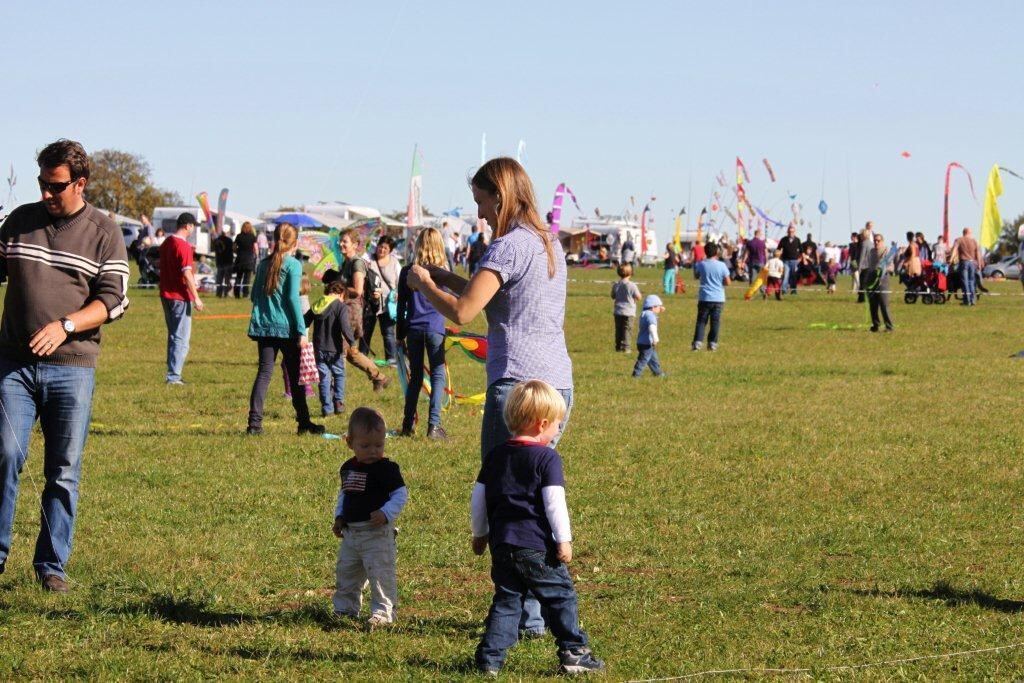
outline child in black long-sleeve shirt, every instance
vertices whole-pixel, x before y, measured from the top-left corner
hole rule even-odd
[[[344,402],[345,386],[345,349],[355,342],[348,314],[348,308],[343,301],[345,287],[340,278],[331,278],[326,274],[324,295],[310,309],[305,316],[307,326],[313,324],[313,342],[319,378],[319,396],[322,406],[322,415],[343,414],[345,410]]]

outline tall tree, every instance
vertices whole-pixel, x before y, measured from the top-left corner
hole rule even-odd
[[[136,218],[151,215],[155,207],[166,205],[180,205],[184,202],[177,193],[156,187],[151,180],[151,168],[143,156],[112,149],[103,149],[90,154],[90,176],[85,193],[87,200],[99,208]]]

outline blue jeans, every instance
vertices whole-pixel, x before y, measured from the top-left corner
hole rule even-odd
[[[676,272],[676,268],[668,268],[664,270],[663,281],[663,290],[665,294],[675,294]]]
[[[344,403],[346,377],[345,372],[345,355],[340,352],[329,352],[315,351],[319,379],[318,386],[323,415],[329,415],[334,413],[334,403],[339,402]]]
[[[654,346],[650,345],[637,344],[638,353],[638,357],[634,367],[632,377],[641,377],[644,367],[649,367],[655,376],[660,376],[664,373],[660,365],[660,361],[656,350]]]
[[[971,305],[975,304],[976,298],[976,285],[977,263],[974,261],[960,261],[960,273],[964,294],[964,301],[967,305]]]
[[[799,274],[799,260],[784,260],[784,271],[782,285],[782,292],[797,294],[797,285]]]
[[[503,419],[504,408],[511,390],[520,380],[504,378],[493,382],[487,389],[481,429],[481,461],[496,447],[504,443],[512,437]],[[523,612],[520,628],[532,632],[542,632],[546,621],[542,618],[539,601],[529,596],[523,603]],[[573,388],[558,389],[566,404],[566,412],[560,424],[558,433],[548,445],[552,448],[556,447],[567,426],[573,406]]]
[[[182,381],[182,370],[189,350],[192,316],[192,302],[176,300],[161,298],[167,329],[167,367],[166,382]]]
[[[694,344],[704,342],[704,332],[705,328],[710,318],[710,329],[707,340],[709,344],[717,344],[719,336],[720,320],[724,305],[722,302],[710,302],[700,301],[698,304],[698,310],[693,341]]]
[[[422,329],[408,329],[406,340],[410,371],[404,407],[403,429],[411,429],[415,421],[417,401],[423,384],[425,354],[430,367],[430,383],[429,426],[439,426],[441,422],[441,413],[446,385],[446,374],[444,342],[445,334],[432,333]]]
[[[83,452],[89,427],[95,378],[95,368],[60,366],[37,362],[23,363],[0,357],[0,407],[2,411],[0,426],[0,563],[5,562],[9,554],[21,470],[27,458],[30,436],[35,419],[39,419],[44,441],[43,465],[45,484],[42,492],[40,530],[37,539],[33,562],[37,576],[55,575],[66,578],[64,568],[70,555],[79,490],[78,486]]]
[[[476,665],[482,669],[499,669],[503,666],[507,649],[518,641],[518,628],[525,599],[528,594],[537,596],[560,651],[586,647],[589,641],[579,625],[577,597],[573,583],[565,564],[541,551],[507,545],[500,545],[491,548],[492,560],[491,574],[495,592],[485,624],[485,632],[476,650]]]

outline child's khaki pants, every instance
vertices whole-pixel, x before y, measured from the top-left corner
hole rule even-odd
[[[368,521],[349,524],[345,529],[336,566],[336,589],[333,599],[334,613],[358,617],[362,603],[362,589],[368,583],[370,587],[371,599],[370,617],[376,616],[391,622],[394,618],[394,612],[397,602],[396,558],[397,554],[395,528],[392,523],[373,528]]]

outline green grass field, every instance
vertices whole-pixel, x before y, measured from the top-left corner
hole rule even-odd
[[[1024,648],[845,671],[832,667],[995,647],[1024,640],[1021,495],[1023,438],[1018,396],[1024,362],[1008,358],[1022,348],[1020,284],[1002,283],[975,308],[893,304],[896,334],[870,334],[851,294],[801,293],[797,300],[743,302],[740,286],[730,288],[719,352],[690,353],[696,291],[666,300],[660,353],[668,378],[630,380],[633,357],[613,353],[609,271],[572,270],[565,329],[576,377],[576,405],[561,451],[566,462],[582,620],[611,680],[668,677],[711,669],[806,668],[820,678],[919,679],[1024,678]],[[105,329],[70,575],[74,590],[65,596],[42,593],[31,578],[41,474],[41,438],[36,433],[23,479],[12,555],[0,583],[0,678],[239,678],[456,679],[473,676],[470,662],[490,597],[488,559],[471,555],[467,501],[479,462],[479,408],[455,407],[444,417],[451,443],[389,439],[390,456],[400,463],[412,495],[399,526],[399,620],[392,629],[369,633],[334,619],[330,603],[337,542],[330,533],[340,463],[347,455],[341,442],[295,436],[292,411],[275,376],[262,439],[243,436],[256,353],[242,319],[195,319],[185,387],[164,386],[164,325],[156,293],[136,291],[127,318]],[[557,671],[553,639],[523,643],[512,651],[506,676],[534,680]],[[349,372],[347,405],[376,405],[396,427],[403,403],[397,387],[375,397],[365,379]],[[483,391],[484,369],[460,354],[449,357],[458,390]],[[246,304],[210,298],[208,314],[248,313]],[[645,294],[654,291],[660,271],[648,268],[637,277]],[[344,432],[341,418],[328,419],[329,431]],[[855,329],[821,329],[814,323],[835,323]]]

